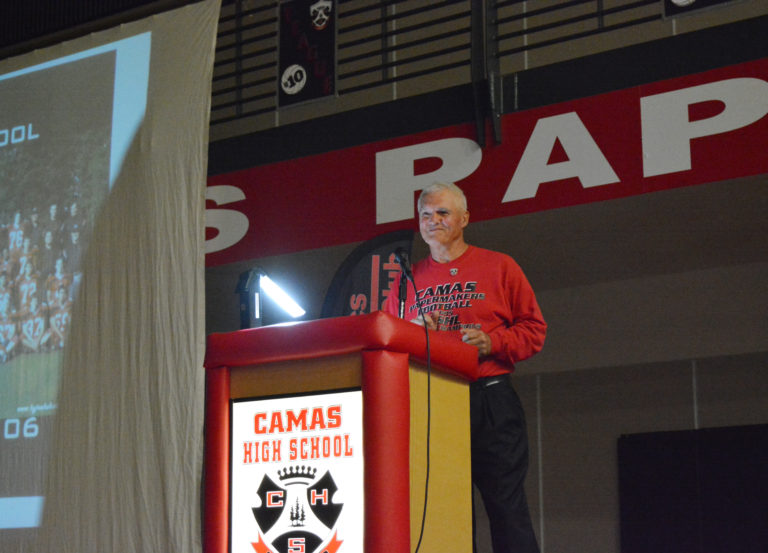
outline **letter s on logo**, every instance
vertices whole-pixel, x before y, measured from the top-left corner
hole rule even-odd
[[[305,553],[306,549],[305,538],[302,537],[298,538],[288,538],[288,553]]]
[[[235,244],[243,238],[248,230],[250,220],[242,213],[232,209],[206,209],[205,214],[206,228],[215,228],[218,232],[217,236],[205,241],[205,254],[216,252],[227,248]],[[245,195],[241,189],[228,185],[207,186],[205,199],[213,201],[218,205],[223,205],[247,199]]]

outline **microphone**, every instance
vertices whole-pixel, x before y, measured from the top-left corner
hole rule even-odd
[[[407,294],[407,282],[409,281],[413,284],[414,290],[416,286],[413,277],[409,261],[409,257],[407,252],[404,247],[399,247],[395,250],[394,254],[396,261],[400,264],[404,278],[400,278],[398,297],[399,295],[399,307],[398,314],[401,319],[405,319],[405,306]]]
[[[399,263],[406,278],[410,281],[415,285],[408,254],[404,247],[398,247],[394,253],[396,261]]]

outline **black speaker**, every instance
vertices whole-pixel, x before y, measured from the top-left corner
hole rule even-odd
[[[622,553],[752,553],[768,550],[768,425],[748,426],[624,435],[618,441],[621,547]]]

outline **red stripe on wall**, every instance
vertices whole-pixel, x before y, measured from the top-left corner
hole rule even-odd
[[[763,112],[768,95],[768,58],[697,74],[507,115],[502,118],[503,141],[495,146],[490,139],[477,168],[456,181],[467,194],[473,221],[487,220],[759,174],[768,173],[768,158],[763,151],[768,140],[768,120]],[[397,173],[415,178],[457,160],[441,160],[428,154],[432,145],[445,140],[474,139],[474,124],[458,125],[211,177],[208,182],[208,193],[222,184],[238,188],[246,198],[221,205],[209,200],[207,209],[232,210],[245,216],[249,224],[228,243],[205,257],[209,266],[242,260],[361,241],[393,230],[415,228],[412,211],[377,224],[377,202],[380,210],[383,196],[404,194],[396,187],[377,194],[377,154],[421,144],[424,158],[412,159],[402,155]],[[550,175],[557,163],[573,162],[581,157],[587,172],[606,164],[615,175],[614,183],[593,184],[576,175],[525,185],[533,191],[522,197],[511,183],[526,159]],[[668,167],[658,172],[663,163],[647,153],[657,144],[655,155],[667,158]],[[221,231],[219,220],[206,231],[209,241]],[[690,169],[679,165],[686,156],[690,157]],[[504,201],[512,188],[514,199]]]

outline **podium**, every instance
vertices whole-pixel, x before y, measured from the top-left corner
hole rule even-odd
[[[380,312],[367,315],[335,318],[209,335],[205,363],[206,370],[203,553],[249,552],[266,553],[411,553],[420,542],[419,552],[472,551],[468,382],[477,379],[477,349],[432,331],[427,337],[423,328]]]

